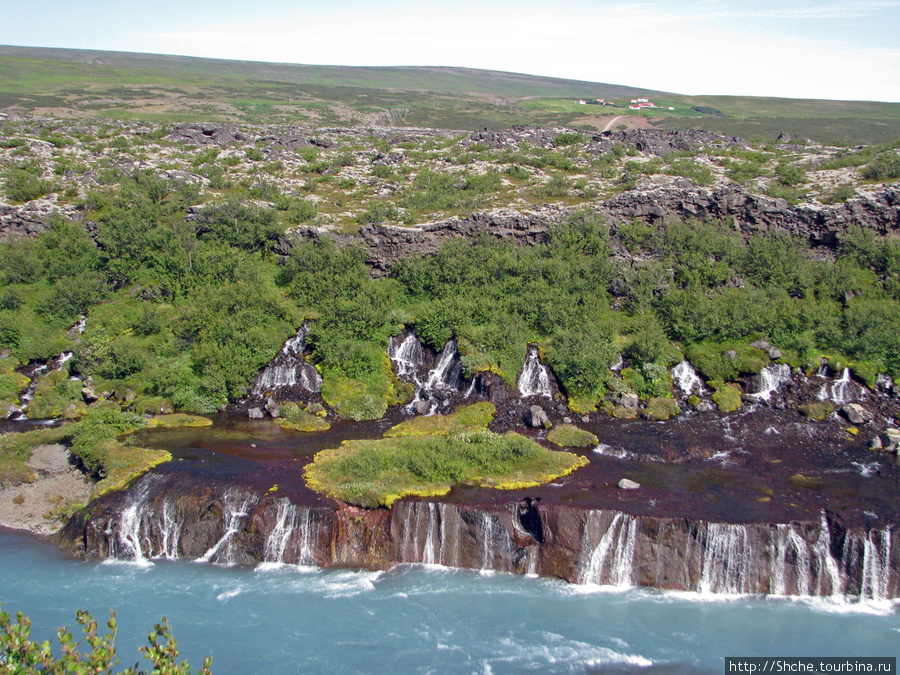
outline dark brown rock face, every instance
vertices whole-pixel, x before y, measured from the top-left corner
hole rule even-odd
[[[148,475],[125,492],[104,497],[72,520],[60,535],[67,546],[85,556],[144,560],[152,557],[196,559],[216,563],[256,564],[261,562],[382,569],[401,563],[419,563],[557,577],[572,582],[725,593],[843,596],[880,599],[900,597],[900,539],[891,528],[846,528],[837,516],[823,512],[819,520],[784,523],[725,523],[656,516],[636,516],[620,511],[541,503],[539,499],[462,504],[440,501],[401,500],[391,509],[369,510],[335,502],[317,506],[296,505],[286,498],[230,488],[169,486],[164,476]]]

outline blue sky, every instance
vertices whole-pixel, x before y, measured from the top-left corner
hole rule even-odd
[[[492,69],[644,87],[687,94],[721,94],[900,101],[900,0],[801,0],[775,1],[699,0],[692,2],[544,1],[475,0],[365,2],[358,0],[307,1],[259,0],[255,3],[205,0],[67,0],[0,0],[0,44],[114,50],[295,63],[347,65],[440,65]]]

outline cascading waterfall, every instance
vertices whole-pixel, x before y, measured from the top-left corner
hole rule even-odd
[[[860,597],[875,600],[883,600],[889,598],[889,589],[891,570],[890,561],[892,538],[890,529],[878,531],[869,531],[863,542],[862,578],[860,592]]]
[[[740,525],[710,523],[707,528],[706,539],[702,560],[701,578],[698,590],[702,593],[742,594],[751,592],[750,565],[751,557],[748,545],[746,528]]]
[[[307,326],[305,322],[294,336],[286,341],[277,355],[265,368],[256,379],[251,391],[252,395],[258,397],[264,397],[270,392],[285,388],[298,388],[313,393],[321,393],[322,378],[314,366],[306,361],[304,354]]]
[[[249,508],[255,499],[248,495],[239,496],[234,494],[225,494],[225,530],[220,539],[197,560],[197,562],[213,562],[228,565],[235,563],[234,552],[232,544],[234,536],[239,531],[244,520],[250,515]]]
[[[615,513],[597,545],[592,551],[586,563],[582,565],[581,583],[590,584],[620,586],[633,586],[634,555],[639,523],[639,518],[623,513]],[[589,543],[590,533],[599,527],[598,512],[591,512],[586,520],[583,541]]]
[[[168,501],[164,502],[162,512],[157,525],[160,533],[161,549],[155,557],[161,557],[167,559],[173,560],[179,557],[178,545],[181,533],[182,523],[178,518],[173,505]]]
[[[300,565],[312,565],[315,561],[315,553],[313,545],[315,538],[315,530],[311,510],[307,508],[300,509],[288,500],[284,499],[278,502],[276,520],[275,525],[267,537],[266,541],[263,561],[272,564],[285,564],[294,563]]]
[[[407,407],[407,412],[418,412],[428,415],[437,413],[442,397],[444,406],[448,405],[450,401],[446,394],[458,394],[467,399],[475,393],[475,382],[474,378],[467,386],[463,374],[463,368],[455,339],[448,340],[439,354],[437,364],[425,374],[426,353],[414,331],[410,331],[405,338],[393,337],[389,340],[387,352],[399,378],[415,385],[415,394],[413,400]]]
[[[528,350],[523,368],[517,380],[517,389],[521,398],[536,396],[552,398],[552,392],[548,370],[540,361],[539,351],[536,345],[530,345]]]
[[[31,380],[25,391],[20,395],[19,400],[18,413],[13,407],[12,419],[21,420],[26,419],[26,412],[28,405],[33,398],[42,375],[52,370],[61,370],[65,364],[73,358],[73,352],[63,352],[54,359],[45,364],[38,365],[32,370],[29,376]]]
[[[403,380],[410,380],[421,386],[421,382],[419,378],[419,371],[423,366],[425,358],[424,350],[414,331],[410,331],[404,339],[397,337],[390,337],[388,344],[388,354],[389,358],[395,366],[398,377]]]
[[[694,394],[701,396],[707,393],[702,381],[689,361],[683,360],[674,367],[671,372],[672,378],[676,386],[683,392],[684,396],[689,396]]]
[[[830,400],[834,403],[839,406],[859,398],[862,391],[860,387],[853,382],[851,376],[851,372],[849,368],[845,368],[840,378],[831,382],[827,382],[823,385],[818,394],[818,400]]]
[[[424,388],[430,391],[439,390],[451,391],[460,389],[462,382],[462,365],[457,348],[457,343],[455,339],[450,339],[439,354],[438,364],[430,371]]]
[[[763,368],[759,375],[760,379],[760,390],[750,395],[758,400],[768,402],[771,400],[771,396],[778,391],[780,387],[791,380],[791,369],[789,365],[785,364],[773,364]]]

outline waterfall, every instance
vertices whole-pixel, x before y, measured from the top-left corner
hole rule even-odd
[[[536,396],[552,398],[549,374],[546,368],[540,361],[537,345],[530,345],[528,350],[523,368],[517,380],[517,389],[521,398]]]
[[[845,367],[840,378],[831,382],[827,382],[823,385],[818,394],[818,400],[831,400],[835,405],[840,406],[851,401],[859,399],[862,393],[861,388],[852,381],[850,369]]]
[[[688,360],[683,360],[672,369],[671,374],[674,382],[686,397],[694,394],[701,396],[707,392],[703,385],[703,382]]]
[[[463,368],[455,339],[448,340],[437,357],[437,364],[426,372],[426,351],[418,339],[414,331],[410,331],[405,338],[393,337],[389,339],[387,352],[399,379],[416,385],[413,401],[406,407],[408,412],[429,415],[436,413],[440,405],[438,398],[443,400],[444,407],[450,403],[449,396],[460,394],[465,400],[475,394],[475,378],[467,385],[463,376]]]
[[[235,559],[232,541],[235,534],[239,531],[244,520],[249,514],[249,508],[254,499],[250,496],[244,496],[240,498],[240,502],[236,501],[238,497],[233,494],[226,494],[224,502],[225,510],[225,530],[219,540],[199,558],[196,562],[213,562],[230,565],[235,563]]]
[[[624,513],[616,513],[613,517],[597,545],[592,551],[587,564],[582,566],[581,583],[602,585],[623,586],[633,586],[634,555],[639,523],[638,518]],[[589,540],[590,532],[598,526],[597,512],[591,512],[586,520],[584,535],[586,544]]]
[[[439,390],[460,390],[462,382],[462,365],[457,348],[457,342],[454,338],[447,341],[439,355],[438,364],[430,371],[424,388],[430,391]]]
[[[296,387],[311,393],[321,393],[322,378],[314,366],[306,361],[304,354],[307,324],[303,323],[295,336],[287,340],[273,360],[267,365],[257,378],[251,389],[251,395],[258,397],[265,397],[268,393],[279,389]]]
[[[410,380],[421,386],[419,371],[423,366],[425,361],[424,350],[414,331],[410,331],[402,341],[399,337],[390,337],[388,344],[388,357],[395,366],[398,377],[403,380]]]
[[[45,364],[41,364],[33,368],[28,376],[31,380],[27,388],[19,397],[19,412],[14,412],[12,418],[18,420],[23,420],[27,418],[25,412],[29,403],[33,398],[41,376],[42,375],[52,370],[61,370],[66,363],[71,360],[74,356],[73,352],[64,352]]]
[[[120,512],[117,520],[109,522],[105,533],[108,541],[110,554],[114,559],[129,561],[142,565],[151,565],[144,554],[143,548],[150,549],[150,543],[148,538],[142,536],[142,523],[149,490],[148,483],[144,482],[136,491],[125,507]]]
[[[781,386],[791,380],[791,369],[789,365],[785,364],[773,364],[762,369],[759,375],[760,379],[760,387],[759,391],[750,395],[758,400],[768,402],[771,400],[771,396],[778,391]]]
[[[178,547],[182,526],[182,524],[174,513],[174,506],[167,501],[164,502],[161,517],[158,522],[158,528],[160,533],[161,549],[156,557],[161,557],[167,559],[175,559],[179,558]]]
[[[891,567],[890,562],[892,538],[890,529],[878,531],[870,530],[863,541],[862,577],[860,592],[860,598],[876,600],[884,600],[889,598],[889,585],[891,573]]]
[[[703,552],[700,583],[698,590],[702,593],[715,593],[738,594],[751,592],[750,579],[750,571],[751,552],[748,546],[746,527],[740,525],[709,523],[706,535],[706,545]]]
[[[314,565],[316,557],[314,546],[316,533],[312,517],[312,510],[308,508],[300,509],[286,498],[278,501],[275,525],[267,536],[262,562],[278,565],[287,564]]]

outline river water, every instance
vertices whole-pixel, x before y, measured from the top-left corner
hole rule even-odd
[[[568,585],[558,581],[428,567],[400,567],[384,573],[292,567],[239,568],[180,561],[157,561],[149,565],[76,561],[25,535],[0,530],[0,601],[7,612],[24,611],[33,620],[32,638],[49,639],[62,624],[75,629],[75,609],[87,609],[103,624],[110,608],[115,609],[120,628],[116,646],[123,665],[132,665],[153,624],[165,615],[173,627],[182,656],[198,667],[205,655],[213,655],[213,671],[220,674],[281,673],[583,673],[722,673],[724,656],[897,656],[900,651],[900,613],[894,603],[837,604],[829,600],[705,596],[634,589],[616,590]]]

